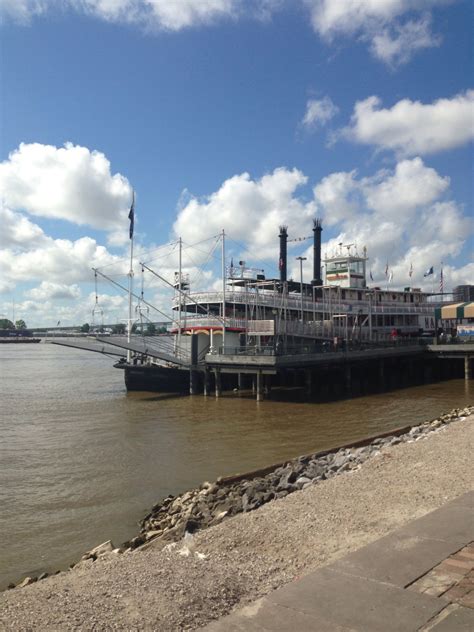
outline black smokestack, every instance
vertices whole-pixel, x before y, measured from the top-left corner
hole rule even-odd
[[[287,241],[288,235],[287,230],[287,226],[282,225],[280,228],[280,232],[279,236],[280,242],[280,257],[279,261],[280,279],[282,283],[287,281]]]
[[[321,219],[314,219],[313,222],[314,244],[313,245],[313,275],[312,286],[322,286],[323,282],[321,276],[321,236],[322,230]]]

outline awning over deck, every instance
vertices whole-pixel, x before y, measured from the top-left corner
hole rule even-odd
[[[451,304],[444,306],[435,309],[435,318],[439,320],[451,319],[455,319],[474,318],[474,302],[465,302],[461,303]]]

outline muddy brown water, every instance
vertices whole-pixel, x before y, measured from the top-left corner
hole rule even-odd
[[[146,393],[125,393],[122,372],[113,368],[111,358],[48,344],[33,345],[1,345],[0,356],[0,588],[29,574],[62,568],[102,541],[112,539],[117,545],[137,534],[137,523],[151,505],[168,494],[176,494],[207,480],[253,469],[408,424],[434,418],[440,413],[472,402],[473,385],[461,379],[349,400],[317,404],[268,401],[256,403],[251,397],[230,393],[217,400],[213,397],[171,397]]]

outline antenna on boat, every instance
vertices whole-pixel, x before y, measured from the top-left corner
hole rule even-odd
[[[149,307],[145,304],[144,299],[144,269],[142,265],[141,270],[141,292],[135,310],[140,320],[141,332],[143,336],[143,317],[149,321]]]
[[[100,316],[100,326],[103,327],[103,310],[99,304],[98,294],[97,279],[97,270],[94,270],[95,280],[95,301],[94,306],[92,310],[92,326],[93,330],[94,328],[96,317],[96,315]]]

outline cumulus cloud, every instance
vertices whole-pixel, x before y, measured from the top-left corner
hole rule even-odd
[[[355,37],[367,42],[373,55],[378,59],[391,65],[406,63],[418,49],[440,45],[440,38],[432,34],[430,29],[431,21],[429,11],[433,6],[447,4],[445,0],[303,0],[310,11],[313,30],[330,43],[340,36]],[[424,12],[418,20],[404,20],[404,15],[410,12]]]
[[[5,248],[14,247],[19,249],[28,248],[35,244],[36,246],[47,243],[48,239],[41,228],[36,224],[30,221],[27,217],[20,213],[15,212],[3,205],[0,208],[0,224],[2,228],[0,232],[0,248]]]
[[[425,166],[420,157],[410,160],[404,160],[398,163],[393,172],[383,170],[371,178],[364,179],[361,183],[362,190],[365,197],[368,208],[375,210],[381,215],[393,217],[395,214],[399,220],[403,218],[404,212],[429,205],[441,196],[448,189],[450,182],[449,178],[440,176],[435,169]]]
[[[355,104],[353,115],[349,126],[341,131],[341,136],[358,143],[372,145],[383,150],[391,150],[402,156],[423,155],[432,154],[461,146],[474,139],[474,90],[468,90],[451,98],[442,98],[430,104],[404,99],[399,101],[391,109],[381,108],[381,99],[374,95]]]
[[[319,127],[323,127],[327,123],[338,113],[339,109],[327,95],[321,100],[311,99],[307,101],[305,114],[301,122],[302,127],[309,131],[313,131]]]
[[[455,201],[443,198],[448,193],[449,179],[428,168],[419,157],[399,162],[393,170],[382,170],[370,177],[358,178],[356,172],[331,174],[314,188],[315,196],[322,211],[326,225],[334,225],[340,233],[326,244],[328,254],[337,249],[339,243],[356,243],[361,251],[363,246],[368,246],[370,261],[369,267],[373,270],[374,281],[380,285],[387,281],[384,274],[387,261],[394,275],[394,284],[400,288],[411,283],[430,289],[431,280],[424,279],[423,272],[433,265],[439,269],[440,262],[456,259],[472,232],[472,223]],[[412,263],[415,271],[412,279],[407,275]],[[337,222],[333,210],[338,208]],[[449,274],[445,279],[449,283]]]
[[[279,224],[288,224],[290,238],[311,235],[311,219],[317,215],[323,217],[324,235],[336,235],[322,247],[329,253],[338,247],[338,243],[356,243],[360,251],[367,245],[375,283],[380,285],[387,281],[384,274],[387,261],[394,275],[394,287],[417,285],[431,290],[431,279],[423,279],[423,272],[432,265],[438,268],[441,260],[447,265],[446,286],[454,277],[455,263],[472,231],[471,223],[461,207],[449,197],[449,179],[426,165],[420,157],[399,161],[393,169],[383,169],[361,178],[356,171],[331,173],[313,186],[313,199],[305,199],[301,191],[309,179],[300,171],[281,168],[259,179],[253,179],[245,173],[226,180],[216,192],[201,200],[191,197],[179,212],[174,227],[176,234],[195,241],[225,228],[230,240],[230,249],[234,239],[242,243],[241,253],[250,265],[262,260],[275,261],[274,267],[267,266],[267,273],[276,274]],[[299,267],[289,251],[289,274],[299,279]],[[304,278],[309,281],[311,277],[311,264],[304,266]],[[302,244],[297,242],[288,244],[299,252]],[[311,262],[313,249],[310,244],[306,255]],[[412,263],[415,272],[412,278],[407,275]],[[468,277],[458,274],[456,278],[468,281]]]
[[[120,229],[125,233],[127,226],[127,219],[132,193],[131,187],[127,179],[120,174],[112,175],[109,161],[103,153],[69,143],[60,148],[53,146],[36,143],[28,144],[22,143],[15,151],[11,152],[7,160],[0,163],[0,185],[5,205],[16,211],[22,211],[35,216],[65,220],[78,225],[88,225],[95,228],[110,231],[116,231]]]
[[[360,193],[358,184],[356,180],[356,170],[349,172],[339,172],[333,173],[323,178],[314,188],[314,196],[319,205],[325,209],[325,222],[330,226],[336,225],[341,221],[353,217],[360,207]]]
[[[59,299],[63,299],[74,300],[80,298],[81,294],[81,290],[77,284],[69,285],[65,284],[53,283],[43,280],[39,286],[28,291],[26,295],[37,301],[41,301]]]
[[[29,328],[49,326],[55,327],[59,321],[62,326],[86,323],[99,325],[120,322],[127,310],[127,297],[102,293],[97,296],[104,313],[92,314],[92,307],[95,303],[95,294],[92,293],[77,301],[54,299],[34,299],[28,298],[15,303],[15,311],[18,318],[24,319]],[[0,311],[6,311],[8,304],[0,305]]]
[[[114,264],[125,273],[126,267],[126,262],[109,253],[105,247],[100,245],[93,239],[89,237],[84,237],[74,241],[62,239],[53,239],[48,237],[46,243],[40,247],[33,246],[27,250],[19,250],[12,248],[7,248],[0,250],[0,267],[3,277],[15,282],[36,280],[41,281],[45,279],[52,283],[65,283],[69,284],[90,281],[92,277],[91,268]]]
[[[248,173],[237,175],[225,181],[218,191],[203,199],[191,198],[179,212],[174,227],[174,232],[189,242],[193,242],[225,229],[236,239],[245,241],[254,252],[258,252],[260,257],[266,257],[276,252],[275,238],[281,225],[291,223],[293,231],[301,231],[315,212],[314,201],[304,202],[295,195],[296,190],[306,184],[307,178],[302,172],[296,169],[291,170],[281,167],[257,180],[252,180]]]

